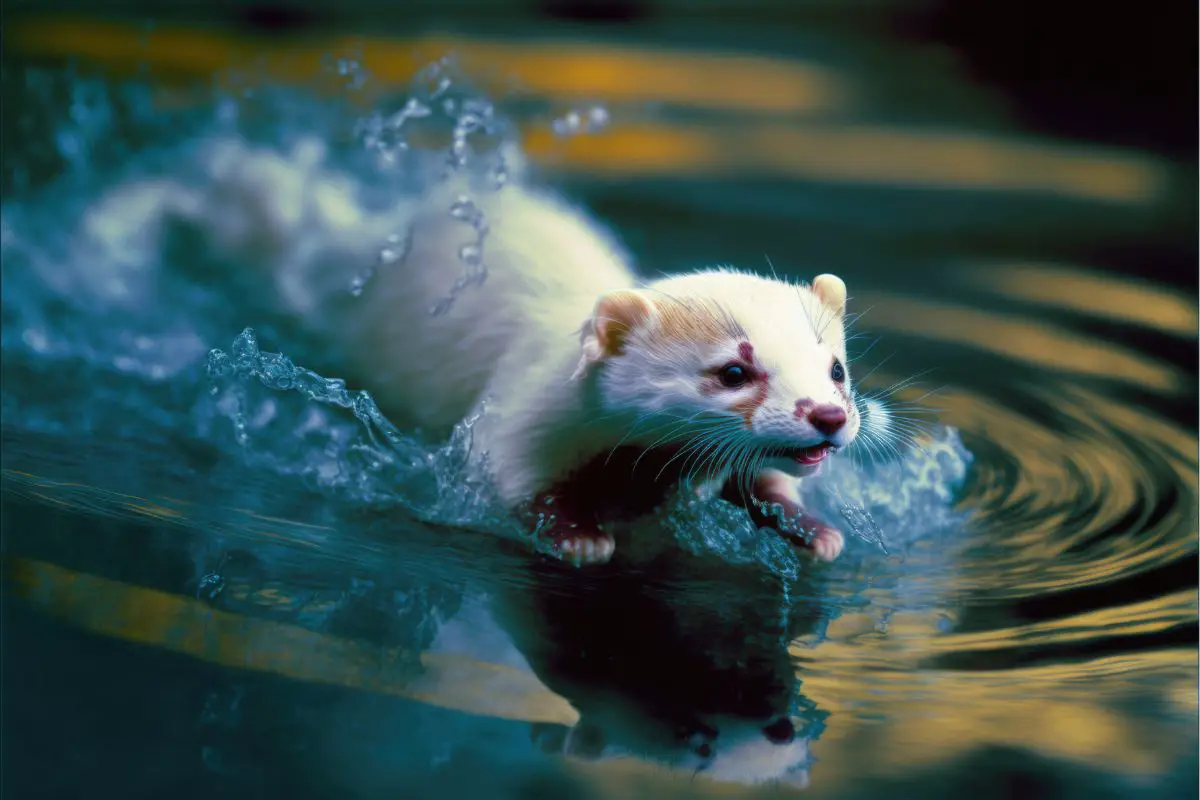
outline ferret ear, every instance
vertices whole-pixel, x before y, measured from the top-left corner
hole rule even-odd
[[[604,294],[598,299],[591,317],[584,325],[581,334],[582,357],[573,377],[582,378],[594,364],[606,358],[621,354],[624,350],[627,339],[632,331],[652,321],[658,313],[653,303],[644,293],[634,290],[620,290]]]
[[[822,274],[812,280],[812,289],[819,299],[839,316],[843,314],[846,308],[847,292],[845,283],[837,276],[830,274]]]

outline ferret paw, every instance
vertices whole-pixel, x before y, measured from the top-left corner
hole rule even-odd
[[[615,541],[610,534],[595,529],[574,528],[566,531],[553,531],[545,533],[540,537],[539,549],[554,557],[577,566],[607,563],[615,552]]]
[[[774,529],[795,545],[819,561],[832,562],[842,553],[846,541],[840,531],[804,513],[800,500],[798,481],[777,470],[767,468],[757,476],[754,488],[755,499],[748,501],[739,497],[735,490],[726,497],[736,502],[740,499],[757,525]]]
[[[845,542],[843,534],[837,529],[815,522],[811,524],[814,531],[810,540],[801,546],[812,554],[814,558],[826,562],[832,562],[840,555],[844,548]]]
[[[770,525],[796,546],[819,561],[832,562],[840,555],[844,548],[845,542],[844,535],[838,530],[806,514],[801,513],[782,523],[778,520],[774,520],[774,524]]]

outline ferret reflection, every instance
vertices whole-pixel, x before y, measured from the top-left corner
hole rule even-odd
[[[531,734],[535,745],[548,753],[589,760],[630,757],[646,760],[712,780],[742,784],[780,783],[804,789],[809,779],[808,739],[820,733],[822,716],[801,694],[795,661],[788,652],[790,642],[822,624],[817,605],[800,598],[813,596],[812,587],[789,586],[793,602],[785,602],[783,588],[760,572],[733,568],[728,563],[702,564],[693,562],[635,569],[607,569],[590,582],[548,563],[537,566],[532,584],[515,588],[500,599],[497,616],[544,685],[571,703],[581,716],[574,726],[534,723]]]

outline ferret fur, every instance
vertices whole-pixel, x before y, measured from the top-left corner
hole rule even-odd
[[[144,182],[140,192],[164,214],[202,228],[213,245],[243,263],[254,263],[272,279],[286,308],[346,354],[353,374],[391,419],[438,437],[487,402],[487,411],[476,424],[474,445],[503,501],[515,509],[561,492],[579,507],[561,503],[550,511],[566,526],[549,532],[559,554],[577,560],[607,560],[614,543],[591,518],[609,501],[636,493],[669,465],[702,488],[739,485],[731,496],[780,504],[787,513],[799,513],[798,480],[811,470],[793,458],[807,448],[848,445],[858,432],[859,418],[850,387],[844,332],[845,285],[829,274],[803,285],[726,268],[711,268],[646,282],[639,280],[617,238],[581,210],[516,178],[498,191],[474,191],[458,176],[384,211],[368,211],[354,198],[352,181],[321,166],[320,146],[303,142],[290,157],[223,139],[205,150],[211,185],[199,189],[161,181]],[[487,281],[462,290],[441,316],[430,313],[464,274],[460,248],[479,242],[478,230],[451,215],[451,205],[465,196],[482,212],[487,227],[482,246]],[[346,292],[353,277],[376,260],[389,234],[400,234],[408,251],[399,262],[381,266],[358,298]],[[841,535],[818,525],[812,552],[829,560],[841,549]],[[738,363],[752,379],[739,388],[721,385],[720,369]],[[812,410],[831,409],[843,419],[836,431],[817,431]],[[84,226],[90,238],[105,237],[103,202]],[[118,189],[112,202],[127,204],[139,195],[137,187]],[[645,451],[663,455],[639,473],[634,470]],[[638,455],[597,471],[616,451]],[[703,438],[719,430],[725,445]]]

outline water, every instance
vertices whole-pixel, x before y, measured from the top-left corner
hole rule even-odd
[[[858,266],[852,285],[876,287],[858,327],[886,342],[855,363],[868,388],[885,389],[934,364],[941,389],[902,388],[895,399],[943,409],[914,448],[842,458],[806,489],[809,503],[850,533],[846,554],[819,570],[721,504],[678,501],[647,523],[648,566],[584,575],[527,559],[518,531],[466,465],[471,420],[442,443],[392,425],[365,394],[339,380],[338,355],[295,327],[243,273],[261,252],[310,265],[348,257],[353,277],[332,287],[352,302],[379,269],[405,268],[404,234],[376,224],[389,204],[453,170],[474,170],[479,192],[526,179],[505,116],[443,61],[421,75],[412,90],[363,112],[344,103],[371,78],[353,58],[330,62],[343,90],[333,101],[277,89],[222,94],[169,117],[155,111],[152,90],[33,70],[6,73],[45,103],[28,114],[33,135],[8,163],[2,212],[4,524],[6,603],[6,685],[28,687],[31,699],[6,704],[24,780],[61,795],[84,783],[229,792],[521,796],[536,792],[697,797],[746,783],[864,797],[955,774],[1023,774],[1043,788],[1087,782],[1125,796],[1177,796],[1195,752],[1195,372],[1163,344],[1191,335],[1086,310],[1020,305],[1031,325],[1013,329],[1007,303],[1052,272],[1005,283],[1005,271],[952,270],[923,291],[896,283],[894,270]],[[618,225],[657,231],[645,261],[685,269],[698,239],[648,191],[631,211],[595,192],[595,205]],[[285,249],[257,238],[262,227],[210,223],[218,209],[247,217],[221,190],[230,169],[256,168],[281,199],[263,224],[288,232]],[[487,222],[466,195],[446,211],[479,234],[463,252],[457,291],[486,291]],[[586,135],[609,124],[607,111],[585,106],[548,123],[554,136]],[[738,719],[794,718],[796,742],[767,746]],[[170,197],[181,218],[210,222],[160,226],[154,213]],[[37,775],[64,746],[77,755],[49,779]],[[337,239],[335,222],[349,217],[372,236]],[[1104,285],[1119,297],[1138,297],[1139,286],[1111,278]],[[108,689],[96,692],[71,666],[83,661]],[[42,720],[82,720],[73,733],[52,732]],[[1058,287],[1064,298],[1088,276],[1068,272]]]

